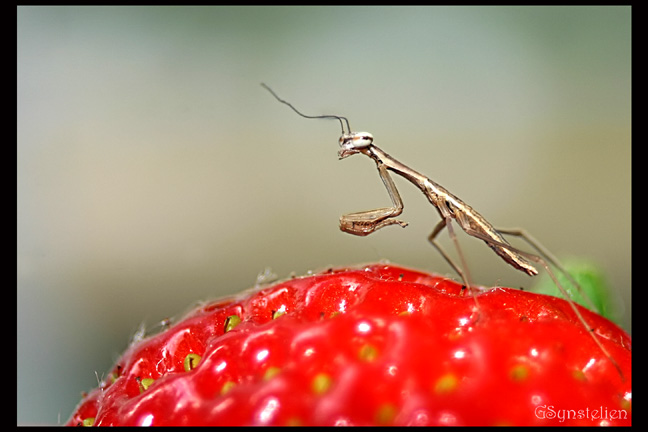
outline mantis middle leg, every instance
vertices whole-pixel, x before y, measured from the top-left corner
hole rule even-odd
[[[476,294],[471,287],[470,276],[466,262],[452,225],[452,220],[450,217],[446,217],[438,223],[432,233],[429,235],[428,240],[437,250],[443,257],[446,261],[462,279],[465,288],[468,288],[472,294],[477,311],[479,311],[479,305]],[[450,257],[436,240],[437,235],[444,229],[442,228],[447,228],[449,235],[453,242],[459,254],[462,265],[460,268]]]

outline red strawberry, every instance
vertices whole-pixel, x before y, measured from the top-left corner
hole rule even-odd
[[[461,293],[461,286],[449,279],[391,265],[377,264],[362,268],[330,270],[320,274],[288,280],[229,299],[204,304],[162,332],[131,345],[117,363],[106,382],[86,396],[69,420],[67,425],[369,425],[629,425],[631,421],[631,341],[628,335],[611,322],[582,308],[583,314],[624,373],[622,378],[563,299],[506,288],[495,288],[479,292],[480,314],[473,314],[474,299]]]

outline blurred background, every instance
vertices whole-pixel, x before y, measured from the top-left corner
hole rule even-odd
[[[161,319],[179,315],[197,301],[235,293],[252,286],[267,266],[281,278],[327,267],[383,260],[452,276],[452,271],[426,240],[439,217],[419,191],[400,178],[394,178],[405,203],[406,230],[393,226],[363,239],[338,231],[339,215],[389,205],[389,199],[372,161],[358,156],[337,161],[339,125],[336,121],[302,119],[258,85],[263,81],[305,113],[347,115],[353,129],[370,131],[384,150],[449,189],[499,227],[525,227],[561,258],[584,257],[600,265],[614,291],[624,327],[630,332],[631,7],[18,7],[17,24],[17,424],[56,424],[66,421],[83,392],[95,387],[141,324],[153,329]],[[531,287],[533,280],[508,266],[480,241],[458,235],[476,283]],[[441,241],[452,252],[446,232]]]

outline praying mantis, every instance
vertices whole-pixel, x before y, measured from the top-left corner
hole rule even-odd
[[[474,300],[475,310],[479,314],[479,303],[476,293],[471,287],[471,278],[452,224],[454,221],[468,235],[483,241],[500,257],[514,268],[531,276],[537,275],[538,271],[534,264],[542,266],[565,298],[579,320],[587,330],[603,354],[613,365],[624,380],[623,374],[618,364],[600,341],[550,267],[553,266],[559,270],[586,300],[591,310],[597,310],[583,293],[581,287],[550,252],[523,228],[505,229],[497,229],[480,214],[462,200],[428,177],[400,162],[375,145],[373,135],[367,132],[352,132],[347,118],[335,115],[323,115],[311,116],[303,114],[288,102],[282,99],[269,86],[260,84],[280,102],[288,106],[299,115],[305,118],[326,118],[339,120],[342,130],[339,140],[338,156],[340,160],[356,154],[367,156],[375,162],[380,177],[389,195],[392,206],[345,214],[340,217],[340,230],[358,236],[367,236],[387,226],[394,225],[406,227],[408,223],[398,219],[404,208],[403,202],[390,173],[391,172],[402,177],[421,190],[424,195],[437,211],[441,219],[428,237],[428,240],[463,281],[463,288],[470,291]],[[461,266],[456,264],[437,241],[437,237],[446,228],[460,258]],[[534,249],[536,253],[530,253],[513,246],[505,239],[504,235],[519,237]]]

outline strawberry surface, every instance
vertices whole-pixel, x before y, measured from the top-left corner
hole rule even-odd
[[[362,267],[334,269],[257,288],[228,299],[204,303],[163,331],[132,344],[117,362],[106,381],[83,398],[67,425],[631,425],[631,339],[624,331],[606,319],[579,307],[586,320],[620,367],[622,375],[599,348],[564,299],[501,287],[478,291],[479,312],[475,312],[475,301],[458,283],[443,277],[388,264],[374,264]]]

